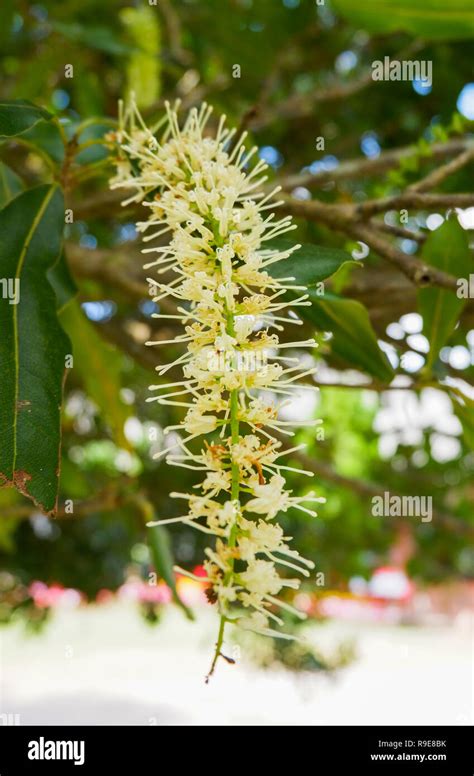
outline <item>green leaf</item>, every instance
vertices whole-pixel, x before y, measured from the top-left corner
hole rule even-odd
[[[393,379],[393,370],[387,358],[378,345],[375,333],[371,325],[367,311],[363,305],[356,301],[331,294],[318,286],[348,262],[355,264],[349,253],[341,249],[306,244],[288,258],[269,266],[269,272],[275,277],[294,277],[297,284],[306,286],[312,305],[305,307],[298,307],[298,315],[322,330],[332,332],[331,349],[333,353],[348,363],[363,369],[384,382]],[[271,241],[271,247],[285,250],[294,245],[294,241],[284,239]],[[296,292],[291,292],[291,296],[296,297]]]
[[[174,564],[170,541],[168,533],[164,527],[158,526],[153,526],[148,529],[149,543],[154,567],[156,571],[164,580],[172,592],[174,602],[182,609],[188,619],[195,620],[191,611],[183,602],[180,598],[176,586],[175,574],[173,568]],[[150,520],[154,519],[152,514]]]
[[[305,285],[309,288],[316,286],[336,273],[347,262],[358,264],[352,258],[349,253],[342,249],[311,244],[303,244],[300,249],[291,254],[288,258],[270,265],[268,271],[274,278],[294,277],[297,284]],[[296,244],[294,240],[281,238],[270,241],[268,247],[281,251],[288,250]]]
[[[130,407],[124,403],[120,396],[121,384],[121,371],[122,359],[120,353],[102,339],[85,315],[78,302],[74,302],[66,306],[61,312],[61,321],[72,342],[73,368],[78,370],[86,391],[99,407],[106,423],[109,425],[113,439],[121,448],[129,449],[130,445],[124,433],[124,425],[131,412]]]
[[[70,342],[57,321],[55,294],[47,278],[48,272],[60,255],[64,216],[64,201],[58,186],[42,185],[17,196],[0,213],[0,277],[13,283],[18,281],[19,303],[10,304],[14,297],[0,299],[0,369],[1,391],[0,422],[0,481],[7,486],[14,486],[47,514],[54,514],[57,507],[61,442],[60,419],[66,356],[70,351]]]
[[[23,190],[23,183],[20,177],[6,165],[2,162],[0,162],[0,209],[2,208]]]
[[[45,110],[36,106],[28,100],[2,100],[0,103],[0,137],[12,137],[21,134],[31,128],[40,120],[50,120],[53,116]]]
[[[48,279],[55,293],[58,313],[60,312],[77,293],[77,288],[71,275],[64,251],[62,251],[53,267],[48,272]]]
[[[453,39],[474,37],[474,7],[471,0],[424,0],[420,4],[410,0],[342,0],[332,0],[333,8],[354,25],[359,26],[371,33],[384,33],[396,31],[403,31],[427,39]]]
[[[440,351],[451,335],[467,300],[459,297],[455,292],[445,289],[432,287],[418,290],[418,309],[423,318],[423,331],[430,343],[430,349],[427,361],[426,369],[430,370]],[[430,234],[423,247],[421,257],[428,264],[455,276],[469,280],[469,275],[473,268],[473,263],[470,254],[467,233],[460,225],[456,217],[446,221],[436,230]]]
[[[40,120],[21,135],[21,141],[27,143],[33,147],[38,149],[45,155],[54,161],[57,165],[61,165],[64,160],[65,150],[64,145],[59,128],[55,122]]]
[[[309,294],[312,306],[298,308],[298,315],[312,323],[321,330],[332,332],[333,337],[330,343],[332,352],[348,364],[361,368],[383,382],[390,382],[393,378],[393,370],[386,356],[378,345],[376,335],[371,325],[366,308],[357,301],[326,293],[322,296],[318,296],[316,292],[310,289]]]

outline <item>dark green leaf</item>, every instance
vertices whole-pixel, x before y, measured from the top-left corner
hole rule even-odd
[[[460,297],[453,291],[433,287],[422,289],[418,292],[418,303],[419,311],[423,318],[424,326],[423,330],[430,343],[430,349],[427,361],[427,369],[431,368],[440,351],[451,335],[467,300]],[[437,230],[430,234],[423,247],[422,258],[426,263],[454,276],[468,280],[473,268],[466,231],[460,225],[456,217],[444,222]]]
[[[318,329],[331,332],[333,336],[330,344],[332,352],[348,364],[365,370],[370,374],[384,382],[390,382],[393,377],[393,370],[387,358],[378,345],[376,336],[370,322],[366,308],[357,301],[325,293],[322,297],[310,288],[309,295],[312,303],[311,307],[298,307],[298,314],[315,325]]]
[[[53,160],[58,165],[63,163],[65,150],[63,141],[58,127],[56,123],[44,120],[40,120],[33,126],[21,135],[21,141],[39,149]]]
[[[36,106],[32,103],[26,100],[2,100],[0,103],[0,137],[12,137],[21,134],[31,128],[40,120],[49,120],[53,117],[45,110]]]
[[[291,276],[295,278],[296,283],[304,285],[310,288],[334,275],[346,262],[357,264],[347,252],[342,249],[311,244],[303,244],[300,249],[295,252],[288,258],[270,265],[269,272],[273,277],[279,278]],[[294,240],[280,238],[269,242],[269,247],[282,251],[290,249],[295,244]]]
[[[55,295],[46,275],[60,255],[64,215],[64,204],[62,194],[57,186],[42,185],[18,196],[0,212],[0,277],[11,282],[19,281],[19,304],[10,304],[11,298],[0,298],[0,363],[1,395],[0,418],[0,479],[4,485],[13,486],[30,498],[46,513],[53,514],[57,507],[60,453],[60,416],[66,356],[70,351],[70,342],[57,321]]]
[[[55,292],[58,313],[64,308],[64,307],[77,293],[77,288],[71,275],[64,251],[62,251],[56,263],[48,272],[48,279]]]
[[[349,253],[341,249],[306,244],[288,258],[269,266],[269,272],[275,277],[294,277],[297,284],[307,286],[312,305],[307,307],[298,307],[298,315],[316,326],[320,330],[332,332],[331,349],[333,353],[349,364],[363,369],[384,382],[393,379],[393,371],[385,355],[379,347],[366,310],[359,302],[328,293],[320,284],[333,275],[348,262],[355,264]],[[289,249],[295,243],[291,239],[272,240],[271,247],[281,250]],[[292,292],[293,297],[297,292]]]

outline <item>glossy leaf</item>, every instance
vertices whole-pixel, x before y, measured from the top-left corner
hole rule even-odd
[[[430,343],[430,349],[427,361],[427,369],[431,368],[438,355],[441,348],[445,345],[453,331],[467,300],[459,296],[453,291],[437,287],[421,289],[418,293],[418,301],[419,311],[423,318],[423,331]],[[467,233],[460,225],[457,218],[451,218],[430,234],[423,247],[422,258],[426,263],[453,275],[459,279],[463,278],[468,281],[470,272],[474,272],[474,266],[469,248]]]
[[[306,244],[288,258],[269,266],[269,272],[275,277],[294,277],[297,284],[307,286],[312,306],[297,308],[298,315],[313,324],[320,330],[331,332],[334,336],[330,344],[332,352],[348,364],[362,369],[382,381],[390,381],[393,376],[393,371],[385,355],[380,349],[366,309],[359,302],[328,293],[324,287],[319,285],[336,273],[346,262],[355,263],[347,252],[341,249]],[[295,244],[292,240],[271,241],[271,246],[284,250]],[[292,292],[293,297],[297,292]]]
[[[11,137],[19,135],[28,130],[41,120],[50,120],[52,117],[50,113],[27,100],[2,100],[0,103],[0,137]]]
[[[60,255],[65,204],[58,186],[42,185],[18,196],[0,212],[0,274],[4,291],[4,279],[12,284],[10,288],[18,290],[19,298],[11,294],[0,299],[0,369],[1,391],[0,422],[0,480],[4,485],[13,486],[36,503],[45,513],[54,514],[57,504],[60,457],[60,417],[66,356],[70,351],[70,344],[57,319],[55,293],[48,280],[48,272]]]
[[[362,304],[354,300],[326,293],[322,296],[318,296],[316,292],[310,289],[309,293],[312,303],[311,307],[304,307],[298,308],[298,314],[315,325],[318,329],[331,332],[333,337],[330,343],[331,351],[350,366],[354,366],[367,372],[383,382],[390,382],[393,377],[393,370],[386,356],[378,345],[376,336],[370,322],[367,310]]]
[[[21,135],[21,141],[27,143],[47,156],[58,165],[62,164],[64,158],[65,150],[60,131],[56,123],[44,120],[40,120]]]
[[[73,279],[70,273],[69,267],[63,250],[55,264],[48,272],[48,279],[55,292],[58,312],[60,312],[65,306],[77,293],[77,288]]]
[[[294,277],[296,283],[309,287],[313,287],[334,275],[347,262],[357,264],[347,252],[342,249],[306,243],[287,258],[269,266],[268,271],[275,278]],[[296,240],[281,238],[269,242],[269,247],[283,251],[295,246]]]

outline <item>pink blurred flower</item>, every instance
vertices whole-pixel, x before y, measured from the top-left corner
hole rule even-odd
[[[129,580],[119,588],[118,593],[119,599],[150,603],[165,604],[169,603],[172,599],[172,594],[168,586],[163,581],[155,585],[139,580]]]
[[[63,607],[73,608],[77,606],[81,603],[83,596],[78,590],[71,588],[65,588],[57,583],[50,586],[40,581],[35,581],[29,586],[29,591],[34,601],[35,605],[40,608]]]

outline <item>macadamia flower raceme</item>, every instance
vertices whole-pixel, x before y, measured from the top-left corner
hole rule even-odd
[[[182,515],[158,524],[181,522],[213,537],[205,559],[209,600],[217,604],[221,618],[212,671],[221,652],[226,622],[231,622],[259,633],[291,638],[272,628],[271,623],[283,624],[277,613],[280,606],[302,615],[277,597],[284,588],[298,588],[300,579],[290,577],[293,572],[307,576],[313,564],[288,547],[288,539],[276,522],[277,514],[292,508],[316,515],[306,504],[323,500],[311,493],[298,498],[285,488],[284,470],[298,471],[281,463],[284,452],[272,431],[292,436],[278,412],[298,378],[311,374],[313,369],[301,371],[293,359],[285,357],[283,349],[316,345],[313,340],[280,344],[277,332],[282,330],[282,323],[299,324],[298,317],[285,315],[285,292],[292,290],[291,308],[309,304],[304,288],[296,286],[292,277],[274,279],[268,271],[269,266],[290,256],[300,245],[284,251],[271,247],[271,240],[295,228],[289,216],[278,220],[272,211],[279,203],[271,202],[278,189],[266,194],[263,190],[265,162],[250,163],[257,149],[245,150],[245,133],[236,143],[222,116],[214,134],[204,134],[212,109],[205,104],[198,110],[193,108],[180,128],[176,109],[169,108],[161,124],[148,129],[134,104],[121,111],[120,129],[113,138],[118,148],[117,173],[111,182],[111,188],[126,188],[131,194],[126,202],[142,202],[150,215],[136,226],[150,246],[143,249],[153,260],[144,267],[157,273],[149,282],[158,289],[155,302],[168,295],[177,301],[177,314],[154,317],[181,321],[185,331],[173,341],[185,344],[186,350],[175,362],[156,368],[160,376],[180,364],[184,379],[149,387],[159,393],[149,400],[185,408],[182,423],[169,428],[181,431],[179,445],[163,451],[169,463],[203,473],[196,493],[171,493],[186,504]],[[153,241],[166,235],[167,246],[153,246]],[[174,279],[161,283],[163,275],[173,272]],[[286,572],[280,577],[277,565]],[[196,438],[208,436],[198,444]]]

